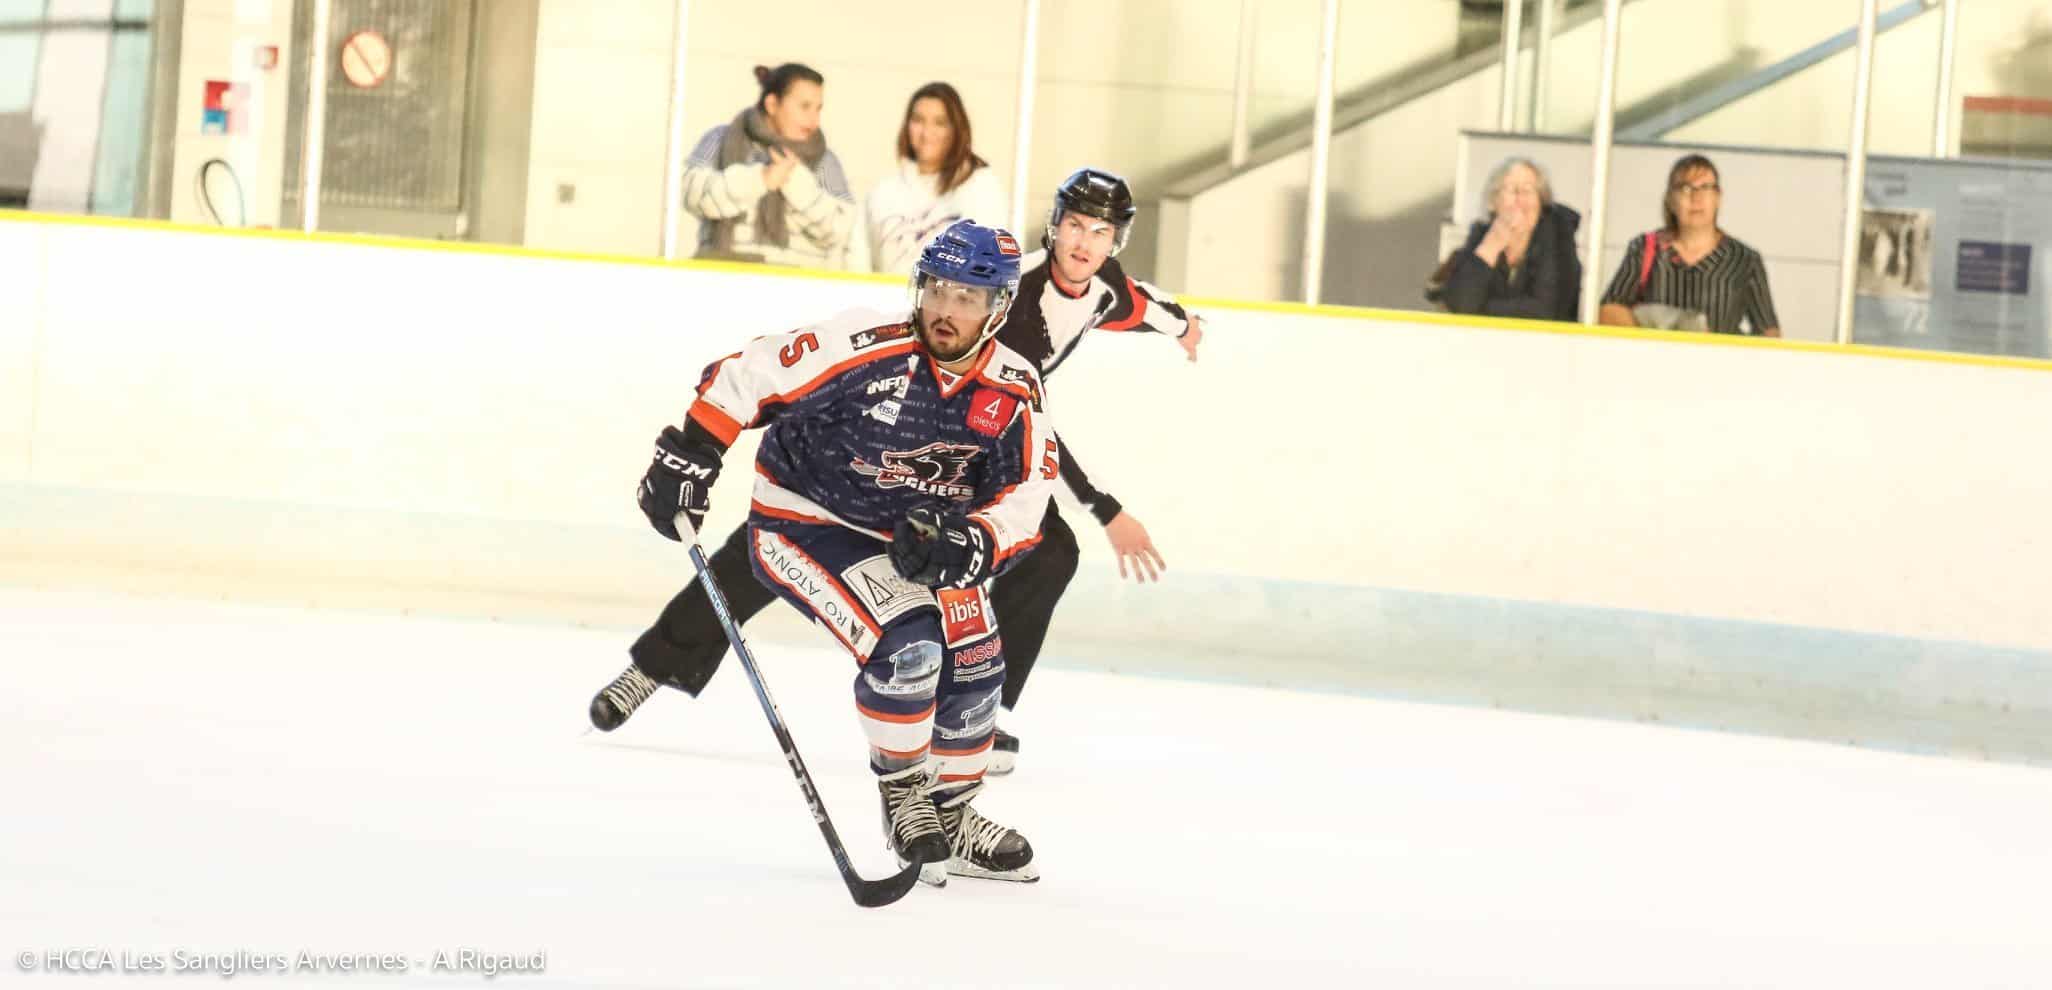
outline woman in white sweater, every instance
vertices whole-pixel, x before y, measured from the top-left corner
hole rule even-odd
[[[994,226],[1006,224],[1006,194],[990,165],[972,152],[970,122],[958,92],[946,82],[933,82],[920,87],[910,98],[897,142],[898,171],[878,183],[867,195],[850,247],[849,269],[910,275],[922,245],[933,235],[960,218]]]

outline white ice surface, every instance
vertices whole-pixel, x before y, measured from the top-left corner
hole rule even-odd
[[[2052,986],[2052,772],[1655,727],[1043,669],[1011,727],[1026,740],[1019,774],[993,782],[978,807],[1030,835],[1046,878],[1032,887],[962,879],[876,911],[851,904],[736,663],[697,702],[665,693],[615,735],[583,734],[586,699],[625,663],[621,633],[6,589],[0,593],[0,983],[59,987],[76,979],[18,970],[17,954],[89,946],[118,952],[402,953],[417,961],[404,976],[238,976],[231,985],[479,985],[481,977],[422,972],[436,949],[548,954],[546,974],[494,982],[569,987],[829,986],[1958,987]],[[873,792],[848,698],[852,664],[833,651],[764,647],[765,672],[856,861],[871,877],[886,873]],[[82,985],[217,985],[218,976],[104,975]]]

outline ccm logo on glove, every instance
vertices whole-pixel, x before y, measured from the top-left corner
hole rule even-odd
[[[701,527],[709,504],[709,492],[720,471],[722,452],[688,443],[685,433],[675,427],[666,427],[658,437],[652,461],[637,491],[637,503],[656,531],[671,540],[683,540],[675,524],[676,517],[683,513],[694,531]]]

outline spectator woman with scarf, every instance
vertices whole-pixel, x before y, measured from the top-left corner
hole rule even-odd
[[[697,256],[821,268],[838,268],[857,212],[840,162],[828,148],[818,122],[823,104],[823,76],[805,65],[790,62],[772,70],[757,65],[755,73],[762,92],[757,102],[727,123],[714,127],[701,138],[688,158],[684,179],[684,208],[701,219]]]

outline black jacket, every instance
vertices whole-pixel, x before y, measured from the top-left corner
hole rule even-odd
[[[1441,298],[1451,312],[1537,319],[1575,321],[1578,317],[1582,267],[1576,253],[1574,238],[1580,219],[1576,210],[1555,202],[1544,209],[1534,229],[1524,261],[1514,277],[1501,258],[1493,269],[1474,254],[1474,248],[1483,240],[1490,222],[1476,221],[1447,278]]]

